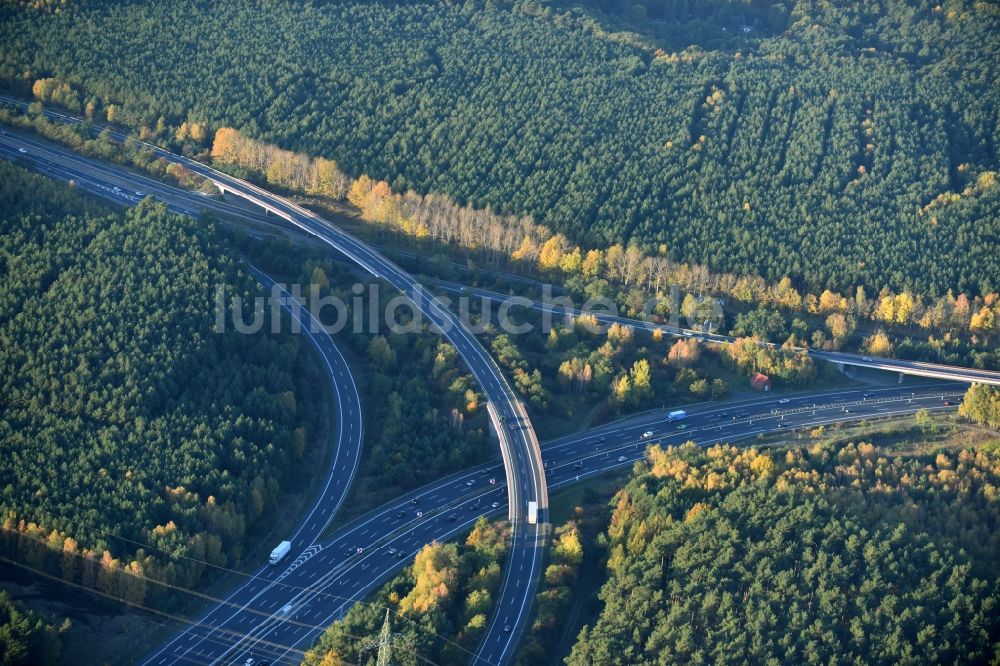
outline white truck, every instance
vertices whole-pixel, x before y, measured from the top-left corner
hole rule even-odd
[[[666,419],[668,423],[671,423],[683,420],[688,416],[684,410],[675,410],[670,412],[669,412]]]
[[[538,507],[537,502],[533,501],[528,501],[528,513],[527,520],[528,524],[536,524],[537,522]]]
[[[282,541],[278,546],[273,549],[270,555],[269,560],[270,565],[276,565],[284,559],[290,551],[291,547],[291,541]]]

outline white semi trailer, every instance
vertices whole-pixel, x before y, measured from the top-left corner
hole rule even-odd
[[[269,560],[270,565],[275,565],[281,562],[287,555],[290,551],[291,547],[291,541],[282,541],[278,546],[273,549],[270,555]]]

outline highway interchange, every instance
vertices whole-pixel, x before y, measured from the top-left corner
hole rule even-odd
[[[516,525],[501,592],[489,629],[472,662],[498,664],[510,661],[529,614],[545,543],[544,512],[538,526],[527,525],[523,509],[531,498],[547,506],[547,486],[556,488],[635,462],[650,442],[677,443],[693,438],[699,445],[743,439],[768,431],[911,412],[919,408],[946,409],[942,394],[958,400],[962,386],[929,384],[872,391],[867,400],[858,391],[796,398],[789,402],[761,401],[743,406],[694,411],[685,431],[663,431],[663,414],[556,441],[546,447],[544,474],[540,449],[521,402],[482,346],[412,277],[356,239],[333,228],[309,212],[264,191],[179,156],[171,156],[232,192],[243,188],[242,195],[326,242],[373,274],[408,295],[459,350],[490,398],[494,427],[500,439],[503,463],[456,475],[408,495],[338,531],[331,539],[317,540],[344,497],[356,467],[361,438],[360,406],[357,402],[356,440],[341,436],[336,459],[327,472],[324,490],[294,535],[289,567],[261,567],[225,601],[152,655],[145,663],[229,663],[254,655],[280,663],[294,663],[328,623],[407,563],[426,542],[448,539],[469,528],[480,515],[495,516],[506,512]],[[210,197],[202,197],[6,130],[0,137],[0,156],[25,160],[43,172],[123,205],[134,205],[143,195],[153,194],[178,212],[196,216],[203,210],[270,223],[266,217]],[[327,364],[334,386],[350,374],[328,336],[311,337]],[[876,367],[884,361],[854,357],[845,362]],[[351,396],[338,391],[343,428],[345,405],[351,404]],[[923,363],[890,368],[923,374]],[[354,460],[347,469],[341,461]]]
[[[252,658],[278,664],[299,663],[301,649],[310,645],[325,627],[404,567],[426,543],[448,540],[470,529],[480,516],[499,517],[506,513],[506,488],[503,482],[503,466],[499,461],[455,474],[411,492],[349,523],[321,542],[322,550],[287,574],[278,585],[267,575],[253,583],[260,593],[250,607],[236,609],[231,621],[211,635],[211,641],[186,641],[146,661],[150,664],[212,664],[223,645],[235,664]],[[627,468],[644,457],[647,445],[679,445],[691,440],[701,446],[752,439],[761,434],[814,428],[821,425],[910,414],[920,409],[952,411],[964,392],[964,385],[917,380],[915,384],[881,389],[857,389],[721,404],[702,405],[688,409],[690,416],[682,424],[666,424],[663,409],[555,440],[543,446],[549,488],[556,490],[616,469]],[[499,620],[506,623],[513,618],[500,615]]]
[[[487,401],[493,429],[498,437],[509,495],[508,518],[512,523],[510,552],[493,613],[475,659],[491,663],[505,663],[510,661],[529,617],[534,593],[540,574],[547,537],[546,517],[548,498],[539,445],[525,407],[494,360],[454,314],[443,306],[411,276],[385,257],[349,234],[328,224],[312,212],[245,181],[227,175],[200,163],[145,143],[156,156],[181,165],[215,183],[220,190],[232,193],[257,205],[326,243],[375,277],[386,282],[410,299],[438,332],[451,343],[474,375]],[[47,173],[62,178],[79,170],[79,178],[70,176],[76,183],[85,180],[87,188],[95,188],[106,198],[117,198],[124,205],[133,204],[147,183],[131,185],[132,174],[119,168],[93,160],[82,163],[71,151],[5,131],[0,141],[14,151],[13,157],[34,163],[41,146],[45,146],[44,159],[58,166],[58,173],[46,163]],[[538,506],[538,520],[534,525],[527,522],[527,507],[532,502]],[[107,187],[107,181],[123,178],[130,184]],[[71,116],[48,112],[57,119],[74,122]],[[126,135],[107,130],[115,140],[124,141]],[[498,623],[500,614],[510,618],[509,623]],[[188,214],[197,211],[181,210]]]

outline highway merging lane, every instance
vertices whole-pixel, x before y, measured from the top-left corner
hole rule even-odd
[[[479,650],[473,660],[493,664],[503,664],[511,660],[519,638],[527,622],[540,573],[546,543],[548,497],[539,444],[524,405],[496,363],[460,320],[410,275],[351,235],[330,225],[311,212],[251,184],[226,175],[199,163],[158,149],[158,154],[212,180],[222,189],[246,198],[322,240],[377,278],[391,285],[413,302],[435,329],[451,343],[473,373],[487,399],[493,428],[499,440],[509,498],[508,517],[512,524],[511,546],[495,607]],[[532,524],[527,521],[528,506],[532,501],[538,506],[538,520]]]
[[[503,465],[495,461],[480,468],[467,470],[417,489],[351,522],[321,542],[323,552],[305,563],[244,608],[239,608],[233,631],[215,634],[214,641],[228,646],[226,653],[232,662],[243,663],[248,657],[280,664],[299,663],[301,650],[311,645],[323,629],[406,565],[425,544],[449,539],[470,529],[479,516],[498,517],[507,512],[507,496]],[[860,389],[691,407],[685,422],[666,424],[664,411],[660,410],[552,441],[543,447],[549,488],[559,489],[614,469],[627,468],[645,456],[646,447],[655,443],[667,446],[692,441],[701,446],[745,440],[764,433],[807,428],[834,423],[912,413],[920,409],[951,410],[966,388],[959,384],[922,382],[885,389]],[[160,655],[147,663],[211,663],[220,652],[214,643],[183,654]]]
[[[495,362],[462,322],[411,276],[385,257],[351,235],[329,224],[310,211],[250,183],[230,176],[198,162],[144,143],[156,156],[181,165],[213,182],[222,190],[244,198],[325,242],[374,276],[388,283],[411,300],[436,330],[452,343],[475,377],[487,399],[493,429],[499,440],[509,494],[508,517],[512,524],[511,546],[495,608],[479,650],[473,660],[499,665],[510,661],[529,616],[546,546],[548,497],[539,444],[525,407]],[[124,177],[120,169],[94,162],[87,165],[89,170]],[[79,163],[73,154],[66,150],[65,158],[58,160],[62,168]],[[537,521],[530,525],[527,520],[529,502],[537,504]],[[80,122],[71,116],[46,110],[46,114],[58,120]],[[125,141],[126,135],[113,129],[105,129],[114,140]],[[0,100],[19,105],[19,100],[0,96]],[[228,649],[216,658],[229,659]],[[30,152],[21,154],[30,160]]]

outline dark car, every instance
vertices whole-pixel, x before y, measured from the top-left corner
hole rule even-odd
[[[457,520],[457,516],[456,514],[452,514],[447,517],[448,522],[454,522]]]

